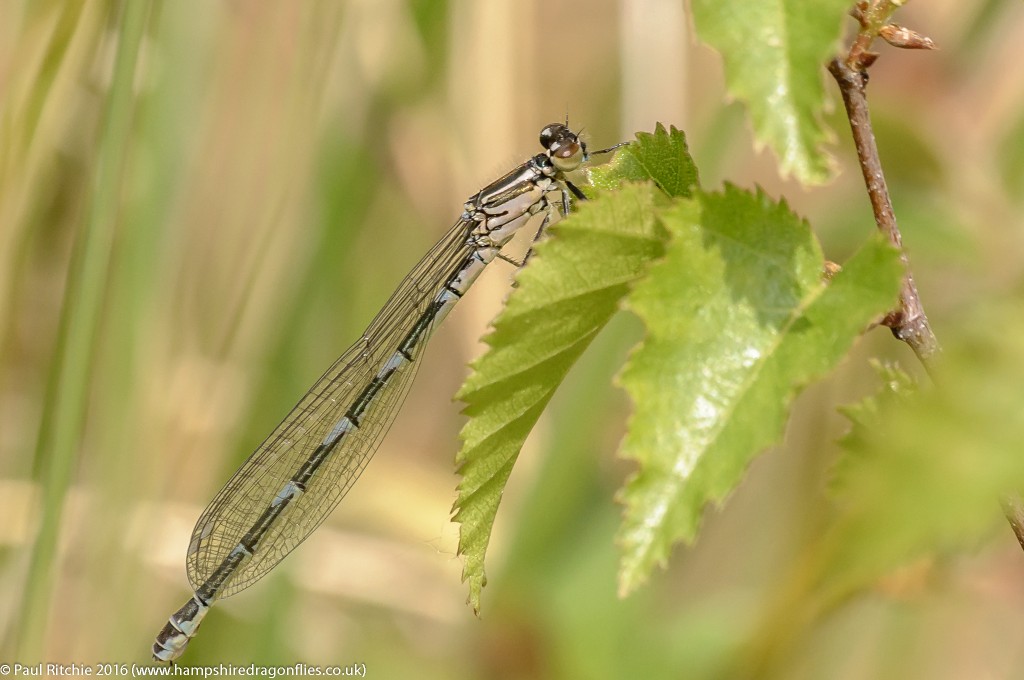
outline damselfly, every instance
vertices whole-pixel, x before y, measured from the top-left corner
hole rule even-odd
[[[553,217],[569,212],[570,194],[582,199],[584,194],[565,177],[590,159],[585,143],[563,123],[544,126],[539,137],[544,150],[470,197],[458,221],[408,274],[356,343],[335,362],[216,495],[195,525],[185,560],[193,597],[170,617],[153,644],[153,658],[164,662],[179,658],[215,600],[240,592],[261,578],[316,529],[356,481],[391,424],[413,378],[427,339],[490,262],[502,256],[501,248],[536,215],[541,221],[538,237]],[[593,154],[612,152],[618,145]]]

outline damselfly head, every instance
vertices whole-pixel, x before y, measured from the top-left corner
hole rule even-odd
[[[563,123],[552,123],[542,129],[540,135],[540,143],[545,148],[555,167],[561,172],[569,172],[578,168],[585,159],[586,155],[586,149],[584,143]]]

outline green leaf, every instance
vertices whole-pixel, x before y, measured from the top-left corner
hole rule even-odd
[[[883,413],[917,395],[917,386],[912,377],[895,364],[884,363],[874,359],[868,360],[883,383],[877,394],[865,398],[854,404],[842,406],[837,410],[850,420],[851,428],[839,441],[847,453],[836,462],[830,482],[830,490],[835,494],[841,487],[847,466],[861,463],[860,459],[873,430],[877,428]]]
[[[684,133],[673,126],[667,132],[662,124],[658,122],[654,133],[636,133],[636,141],[618,153],[613,163],[594,167],[588,171],[591,186],[600,189],[613,189],[628,181],[652,180],[663,192],[672,197],[689,197],[698,184],[697,170],[689,153]]]
[[[664,236],[654,217],[655,190],[648,185],[627,186],[612,200],[589,200],[575,216],[551,228],[552,238],[539,244],[529,266],[523,269],[517,279],[518,286],[485,342],[489,345],[488,352],[473,364],[473,370],[457,397],[467,403],[464,413],[471,417],[461,432],[462,448],[457,458],[462,476],[454,520],[461,523],[459,553],[465,555],[464,579],[470,583],[470,604],[479,611],[480,592],[485,583],[483,560],[501,494],[521,447],[557,387],[591,340],[617,310],[619,302],[648,264],[662,253]]]
[[[871,584],[894,568],[921,557],[972,547],[997,527],[1008,534],[998,502],[1003,494],[1024,491],[1024,458],[1019,454],[1024,435],[1024,349],[1019,340],[1024,331],[1024,309],[1019,303],[992,304],[982,300],[976,310],[963,310],[957,327],[945,333],[942,361],[935,369],[935,384],[910,394],[902,385],[887,384],[882,393],[847,411],[854,422],[854,435],[843,441],[848,451],[838,467],[832,486],[839,513],[825,541],[820,588],[829,602]]]
[[[681,201],[661,218],[673,237],[665,257],[633,291],[628,303],[647,325],[647,335],[620,378],[636,405],[621,453],[641,465],[620,496],[627,507],[620,538],[623,550],[619,590],[625,594],[646,579],[655,564],[664,564],[673,542],[694,539],[702,512],[707,503],[721,500],[737,485],[744,469],[758,452],[780,440],[790,402],[801,387],[834,367],[867,324],[894,305],[902,270],[897,253],[879,239],[871,240],[828,284],[822,280],[823,258],[807,224],[760,192],[754,195],[728,186],[722,194],[704,194],[697,200]]]
[[[820,147],[828,137],[820,119],[824,104],[823,65],[836,51],[842,20],[852,3],[848,0],[693,0],[691,5],[699,37],[722,54],[729,93],[748,106],[756,138],[772,147],[779,158],[782,174],[792,173],[804,183],[823,183],[831,174],[831,161]]]
[[[577,213],[548,229],[550,237],[538,244],[529,265],[517,276],[517,286],[486,340],[488,352],[473,364],[473,371],[457,397],[467,403],[464,411],[470,418],[460,434],[464,445],[457,457],[462,478],[453,519],[461,524],[459,553],[465,556],[463,579],[469,582],[469,603],[479,611],[481,590],[485,584],[484,559],[501,494],[524,441],[566,373],[615,312],[623,298],[653,260],[661,256],[667,236],[657,221],[655,206],[666,199],[649,184],[626,184],[618,192],[583,203]],[[693,191],[697,176],[682,133],[674,128],[668,133],[660,124],[654,134],[638,133],[636,142],[619,151],[612,162],[591,170],[591,180],[600,188],[614,188],[630,180],[651,180],[677,195]]]

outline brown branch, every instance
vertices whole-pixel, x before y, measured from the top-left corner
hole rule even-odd
[[[881,166],[872,129],[866,96],[867,70],[878,55],[869,50],[875,37],[880,35],[894,46],[912,49],[935,49],[931,39],[887,22],[900,3],[896,0],[859,0],[852,14],[862,26],[845,58],[832,60],[828,68],[840,87],[850,124],[854,141],[878,228],[882,231],[899,250],[905,269],[898,308],[887,315],[882,323],[890,328],[894,336],[908,344],[926,367],[941,349],[932,331],[913,280]],[[1020,545],[1024,549],[1024,500],[1018,494],[1002,499],[1003,510]]]
[[[850,123],[852,134],[877,226],[899,250],[906,271],[900,294],[899,305],[883,319],[882,324],[890,328],[895,337],[907,343],[926,367],[941,347],[931,329],[912,276],[882,169],[872,128],[866,95],[867,69],[877,55],[869,51],[873,31],[876,36],[878,29],[862,12],[867,8],[861,8],[854,14],[863,27],[844,59],[834,59],[828,66],[839,86]]]

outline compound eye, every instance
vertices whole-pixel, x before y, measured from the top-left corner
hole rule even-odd
[[[545,149],[550,150],[557,139],[563,135],[566,130],[564,125],[557,123],[546,125],[540,132],[540,144]]]

